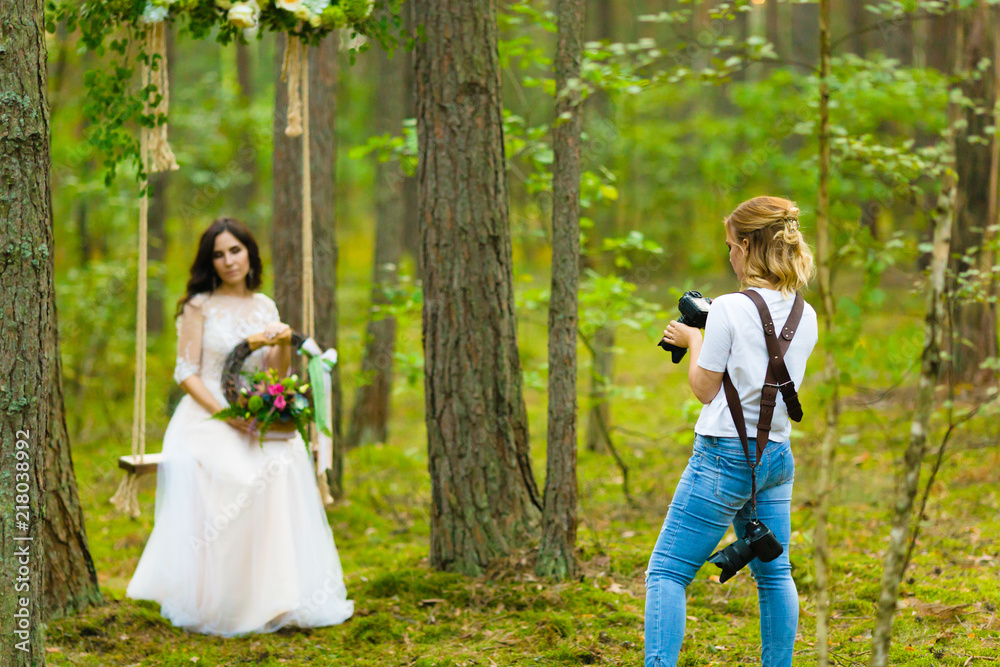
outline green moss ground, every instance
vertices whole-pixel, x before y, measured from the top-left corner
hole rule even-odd
[[[623,500],[620,474],[609,456],[581,450],[579,556],[585,574],[580,581],[556,584],[535,579],[530,570],[531,552],[497,565],[489,575],[474,579],[430,570],[427,564],[429,487],[420,382],[397,388],[389,442],[352,451],[346,462],[347,499],[328,512],[357,612],[342,626],[225,639],[184,633],[162,619],[155,604],[124,599],[124,592],[152,526],[155,479],[143,479],[139,521],[120,516],[108,502],[120,478],[114,462],[128,448],[126,428],[90,427],[76,438],[74,458],[91,548],[107,605],[47,625],[47,657],[55,665],[347,665],[370,666],[640,665],[643,657],[643,572],[674,487],[690,454],[697,405],[686,388],[686,376],[655,346],[656,330],[619,336],[618,383],[646,385],[647,399],[618,398],[612,408],[618,446],[630,469],[635,507]],[[903,586],[892,651],[892,665],[991,665],[1000,662],[1000,455],[995,418],[975,420],[956,434],[932,495],[918,548]],[[882,394],[856,386],[848,391],[830,526],[834,551],[832,645],[834,665],[866,665],[896,470],[907,431],[913,373],[902,388],[875,402]],[[752,580],[745,572],[725,586],[709,580],[716,568],[706,566],[689,589],[687,638],[681,666],[759,665],[758,612]],[[803,389],[807,417],[793,440],[797,469],[791,553],[802,611],[795,665],[815,663],[814,570],[810,553],[820,414],[815,381]],[[918,310],[876,322],[858,350],[873,366],[868,388],[890,387],[892,374],[912,358],[900,352],[920,337]],[[536,476],[544,476],[545,394],[530,388],[527,394]],[[525,319],[520,328],[526,370],[533,371],[545,360],[545,327]],[[168,415],[165,381],[149,383],[154,452]],[[361,321],[346,326],[341,357],[347,369],[356,368]],[[419,321],[404,325],[400,340],[404,354],[419,350]],[[151,363],[150,372],[169,378],[169,340]],[[363,293],[348,294],[346,312],[362,312]],[[131,400],[113,410],[127,425]]]

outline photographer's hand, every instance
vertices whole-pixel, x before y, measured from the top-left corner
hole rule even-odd
[[[704,404],[711,402],[721,389],[723,373],[709,371],[700,367],[698,362],[703,341],[700,330],[672,320],[663,334],[668,343],[680,347],[690,349],[688,375],[689,384],[696,397]]]
[[[670,344],[680,348],[693,348],[695,339],[699,342],[701,341],[701,333],[699,329],[691,327],[676,321],[671,321],[668,326],[663,332],[665,341]]]

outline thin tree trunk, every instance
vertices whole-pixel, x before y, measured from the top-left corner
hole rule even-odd
[[[45,562],[43,493],[46,464],[46,438],[52,413],[52,384],[56,350],[51,347],[55,337],[53,242],[49,174],[51,161],[49,117],[46,99],[47,59],[42,0],[6,0],[0,4],[0,26],[19,26],[5,31],[5,50],[0,62],[0,115],[5,119],[0,128],[0,181],[5,185],[0,200],[0,248],[4,248],[0,264],[5,288],[0,291],[0,307],[5,314],[0,323],[0,460],[5,461],[0,476],[0,622],[4,639],[0,646],[0,665],[44,665],[43,588]]]
[[[252,205],[257,193],[259,175],[257,167],[256,150],[253,138],[248,126],[244,125],[240,130],[239,146],[237,150],[237,158],[239,162],[241,175],[247,180],[235,188],[236,196],[235,206],[239,209],[247,212]],[[240,102],[244,109],[248,109],[252,105],[255,91],[253,83],[253,64],[251,46],[237,43],[236,48],[236,61],[237,77],[240,93]]]
[[[991,147],[989,142],[969,142],[970,137],[985,137],[993,121],[992,112],[995,100],[992,68],[977,78],[967,78],[963,86],[964,93],[982,109],[964,108],[966,124],[958,129],[956,140],[956,158],[957,188],[955,228],[952,233],[951,288],[957,287],[956,277],[980,267],[981,255],[990,222]],[[990,299],[991,281],[974,277],[969,280],[983,293],[950,299],[952,309],[951,320],[957,344],[953,350],[954,358],[950,368],[956,382],[978,384],[991,381],[995,373],[979,368],[983,362],[998,355],[996,306]],[[960,61],[965,72],[973,72],[982,59],[990,59],[994,56],[990,26],[978,9],[965,10],[959,20],[964,30],[964,47]]]
[[[614,370],[614,329],[608,325],[600,328],[592,337],[591,373],[588,394],[588,403],[585,445],[589,452],[607,452],[613,445],[606,440],[604,426],[609,427],[611,423],[610,406],[607,400],[607,387],[612,381]],[[613,212],[604,208],[594,211],[595,226],[588,235],[589,246],[583,260],[587,268],[601,270],[601,242],[603,238],[615,234],[615,222]],[[601,40],[613,41],[616,37],[616,14],[613,0],[598,0],[597,15],[597,37]],[[593,97],[593,107],[596,112],[597,122],[612,125],[614,109],[609,94],[603,90],[597,90]]]
[[[813,70],[817,67],[819,55],[818,14],[819,10],[816,4],[796,4],[791,5],[792,18],[791,27],[791,56],[797,67]]]
[[[863,57],[867,56],[868,46],[868,33],[864,30],[875,17],[865,10],[867,0],[848,0],[848,6],[850,38],[849,42],[851,52],[858,56]]]
[[[611,423],[609,401],[606,388],[611,384],[614,372],[614,329],[609,326],[601,326],[593,336],[593,351],[590,378],[589,398],[591,407],[588,413],[585,441],[588,451],[606,452],[610,446],[604,435],[605,431],[601,424],[609,428]]]
[[[930,276],[926,288],[925,336],[918,393],[911,423],[909,443],[904,456],[903,479],[897,490],[888,548],[886,552],[875,626],[873,633],[870,667],[887,667],[892,632],[892,624],[899,592],[899,587],[905,572],[911,517],[927,441],[927,433],[934,406],[934,391],[941,373],[945,322],[945,294],[950,238],[955,214],[956,190],[954,183],[945,182],[934,215],[935,225]]]
[[[317,342],[324,348],[338,346],[336,285],[338,252],[335,230],[335,126],[337,63],[337,35],[334,31],[318,47],[309,47],[310,150],[312,181],[315,334]],[[272,258],[275,274],[275,300],[284,321],[297,330],[302,329],[302,264],[301,260],[302,180],[302,137],[285,137],[287,100],[285,86],[277,84],[274,135],[274,194],[272,240]],[[337,364],[332,371],[333,383],[331,402],[333,422],[333,467],[327,474],[331,492],[338,499],[342,494],[343,458],[341,431],[342,411],[340,368]],[[276,55],[278,73],[284,45],[283,39]]]
[[[553,204],[552,263],[548,355],[549,377],[547,461],[541,545],[536,565],[536,574],[561,579],[575,574],[577,567],[575,556],[577,485],[577,398],[576,393],[579,262],[580,256],[579,202],[581,167],[580,148],[582,121],[580,91],[571,87],[580,76],[585,0],[557,0],[558,42],[555,67],[557,95],[553,128]]]
[[[423,274],[420,225],[417,213],[418,195],[418,184],[416,175],[405,177],[403,185],[403,243],[407,254],[411,256],[414,262],[416,278],[422,279]],[[415,55],[413,51],[404,51],[396,56],[404,60],[404,112],[406,118],[416,118],[415,77]],[[413,17],[412,4],[408,3],[408,7],[404,9],[407,31],[413,31]]]
[[[414,0],[414,19],[427,38],[416,45],[419,210],[423,248],[424,284],[423,322],[426,418],[432,494],[430,563],[435,568],[478,574],[492,561],[526,545],[536,533],[541,503],[531,467],[513,298],[511,248],[501,105],[496,0]]]
[[[832,338],[835,327],[835,314],[831,280],[831,251],[829,221],[829,174],[830,170],[829,85],[831,49],[830,44],[830,0],[820,0],[819,9],[820,63],[819,150],[819,191],[817,210],[817,252],[819,292],[822,301],[824,329],[827,338],[825,363],[826,379],[830,394],[829,402],[826,407],[826,427],[821,446],[814,540],[814,554],[817,590],[816,609],[816,639],[818,667],[827,667],[829,662],[828,627],[830,556],[827,528],[839,414],[839,376]]]
[[[785,42],[781,37],[779,11],[780,13],[779,0],[766,0],[765,11],[765,27],[767,40],[772,44],[775,52],[780,60],[784,56],[784,46]]]
[[[376,231],[370,317],[366,330],[365,349],[361,367],[365,384],[358,388],[345,445],[347,449],[373,442],[384,442],[387,437],[396,328],[396,319],[379,311],[390,301],[388,291],[398,284],[398,265],[402,249],[403,224],[406,213],[403,206],[403,176],[397,161],[378,162],[375,166],[375,199]],[[398,52],[392,61],[383,49],[376,49],[375,56],[379,85],[376,89],[375,110],[375,130],[377,134],[399,134],[402,130],[406,100],[402,61]]]

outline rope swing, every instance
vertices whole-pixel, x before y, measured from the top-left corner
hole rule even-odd
[[[308,49],[297,36],[287,35],[282,69],[282,80],[287,82],[288,111],[285,133],[288,137],[302,136],[302,222],[301,226],[302,284],[302,326],[304,334],[309,338],[313,338],[315,334],[313,243],[311,180]],[[325,472],[332,466],[332,447],[326,444],[329,440],[317,437],[315,426],[311,424],[310,431],[313,451],[317,454],[316,467],[316,478],[323,505],[334,502]]]
[[[162,454],[145,454],[147,292],[148,254],[148,174],[177,169],[178,165],[167,140],[167,126],[165,122],[151,127],[143,126],[140,135],[140,156],[142,167],[140,198],[136,337],[136,365],[131,456],[120,456],[119,467],[127,472],[111,501],[119,510],[136,518],[141,515],[138,500],[138,476],[156,470]],[[288,83],[288,114],[285,134],[289,137],[302,136],[302,279],[302,326],[307,339],[315,335],[313,243],[310,152],[308,48],[297,36],[287,35],[281,78]],[[143,61],[141,76],[142,89],[147,93],[144,113],[167,116],[169,106],[165,21],[147,24],[144,35],[147,58]],[[312,450],[316,455],[316,479],[323,505],[334,502],[325,471],[332,467],[332,437],[317,437],[316,424],[310,424]],[[155,89],[161,98],[151,104],[148,93]]]
[[[138,240],[138,260],[136,342],[136,374],[135,381],[131,457],[120,457],[119,466],[127,472],[117,490],[110,500],[119,510],[136,518],[140,515],[138,499],[138,478],[141,474],[155,470],[160,456],[155,454],[146,458],[145,451],[147,307],[148,279],[148,174],[179,169],[167,139],[167,123],[142,128],[140,135],[140,155],[142,170]],[[147,56],[143,63],[141,78],[143,90],[149,90],[152,85],[162,97],[154,108],[166,117],[169,109],[169,95],[165,30],[164,21],[147,25],[145,32],[145,51]],[[144,112],[148,115],[155,111],[147,95]]]

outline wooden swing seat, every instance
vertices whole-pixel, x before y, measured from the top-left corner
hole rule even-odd
[[[148,473],[155,473],[159,464],[162,460],[162,453],[152,453],[154,454],[133,455],[124,455],[118,458],[118,467],[130,473],[141,475]]]

